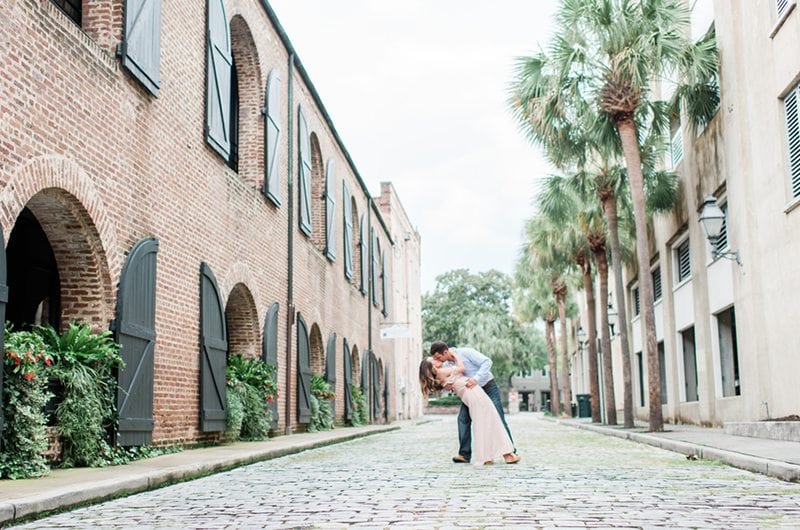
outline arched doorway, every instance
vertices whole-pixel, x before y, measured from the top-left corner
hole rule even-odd
[[[322,376],[324,377],[325,373],[325,360],[323,342],[319,326],[315,322],[311,327],[309,335],[310,355],[310,366],[313,375]]]
[[[237,283],[230,292],[225,307],[225,316],[228,335],[228,354],[240,354],[248,358],[259,356],[261,350],[258,315],[253,296],[245,284]]]
[[[76,197],[61,189],[47,188],[34,195],[19,214],[10,233],[7,248],[9,299],[7,319],[18,328],[49,324],[59,330],[71,321],[85,322],[97,329],[106,329],[114,314],[113,295],[106,255],[96,227],[90,215]]]

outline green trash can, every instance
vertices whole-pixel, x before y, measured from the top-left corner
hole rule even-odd
[[[591,407],[590,394],[577,394],[576,396],[578,408],[578,417],[582,418],[587,417],[591,417]]]

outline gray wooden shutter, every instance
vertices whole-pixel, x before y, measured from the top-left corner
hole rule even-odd
[[[389,371],[389,366],[387,365],[384,369],[384,383],[383,387],[384,393],[384,417],[388,422],[390,415],[390,400]]]
[[[379,283],[379,265],[380,247],[377,235],[373,227],[370,231],[372,244],[371,248],[372,260],[372,280],[371,284],[372,296],[373,305],[378,306],[379,302],[379,295],[378,291]]]
[[[352,279],[354,266],[353,259],[353,250],[352,241],[353,231],[352,208],[352,202],[350,194],[346,184],[343,179],[342,187],[343,185],[343,223],[344,269],[345,275],[348,279]]]
[[[266,90],[265,105],[263,112],[265,118],[264,147],[265,178],[264,191],[265,195],[277,205],[281,205],[280,192],[280,159],[279,152],[280,128],[280,74],[275,70],[271,70],[268,76]]]
[[[279,304],[275,301],[269,308],[264,324],[262,348],[262,360],[275,368],[275,377],[277,382],[278,356],[278,326]],[[272,411],[272,422],[269,428],[274,429],[278,429],[279,409],[277,399],[267,405],[268,410]]]
[[[375,420],[380,417],[380,373],[377,359],[374,353],[370,351],[370,360],[371,382],[370,389],[372,409],[372,416]]]
[[[151,443],[154,423],[153,414],[154,349],[156,339],[155,320],[158,240],[151,238],[145,238],[136,243],[126,260],[122,270],[118,294],[116,318],[113,327],[116,342],[121,346],[120,353],[125,364],[118,374],[117,405],[119,420],[117,444],[121,446],[147,445]]]
[[[310,359],[310,349],[308,332],[306,324],[303,318],[298,313],[297,322],[297,373],[298,377],[297,396],[297,404],[298,422],[302,424],[308,424],[311,417],[310,398],[311,394],[310,387],[311,374]]]
[[[205,132],[207,143],[227,161],[230,156],[230,113],[232,56],[229,30],[224,5],[224,0],[208,0],[207,9],[207,79],[206,102],[207,111],[206,116]]]
[[[299,124],[298,128],[299,154],[300,159],[299,168],[299,191],[298,195],[299,203],[299,224],[301,231],[310,236],[312,232],[311,217],[311,154],[310,137],[307,122],[301,108],[298,108],[298,120]]]
[[[366,294],[368,286],[369,268],[368,264],[369,262],[369,246],[367,236],[367,227],[365,214],[362,214],[360,222],[360,237],[359,241],[360,251],[361,284],[360,287],[362,293]]]
[[[380,275],[381,285],[381,296],[382,312],[384,316],[388,316],[387,299],[387,290],[386,255],[386,250],[381,253]]]
[[[800,84],[784,99],[786,116],[790,175],[792,193],[793,197],[800,197],[800,100]]]
[[[332,159],[327,161],[326,170],[325,193],[326,232],[326,241],[325,254],[328,259],[335,261],[336,257],[336,235],[335,228],[336,202],[334,184],[334,162]]]
[[[344,338],[343,345],[343,360],[344,382],[344,419],[347,421],[352,421],[353,417],[353,409],[351,385],[352,385],[352,361],[350,357],[351,353],[347,340]]]
[[[5,246],[0,243],[0,322],[5,322],[6,311],[6,307],[8,300],[7,269]],[[3,388],[3,367],[0,366],[0,404],[2,404]],[[0,406],[0,436],[4,427],[3,407]],[[0,352],[5,352],[4,343],[4,334],[0,334]],[[4,241],[1,226],[0,228],[0,242]],[[0,437],[0,451],[2,448],[2,435]]]
[[[161,17],[161,0],[126,0],[125,4],[124,39],[121,46],[122,65],[149,91],[154,95],[158,96],[160,81],[160,39]]]
[[[337,336],[335,332],[332,332],[328,338],[326,349],[325,380],[330,384],[332,392],[336,393],[336,340]],[[335,400],[331,400],[331,407],[335,418]]]
[[[201,370],[200,374],[201,398],[201,432],[222,431],[226,428],[226,360],[228,348],[224,307],[222,303],[214,274],[206,263],[201,263],[201,291],[200,296]]]

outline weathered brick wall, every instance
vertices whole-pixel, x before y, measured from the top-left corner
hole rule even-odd
[[[299,72],[293,71],[294,109],[288,111],[288,53],[258,0],[232,0],[226,4],[239,82],[240,104],[239,170],[235,173],[204,141],[205,101],[205,1],[177,0],[162,3],[160,95],[154,98],[123,70],[114,52],[122,34],[122,0],[85,0],[83,31],[47,0],[6,0],[0,3],[0,218],[6,243],[17,216],[27,204],[41,223],[53,247],[62,281],[63,320],[88,320],[99,329],[106,329],[114,314],[120,272],[128,251],[143,236],[159,239],[157,290],[154,400],[155,442],[193,442],[216,437],[199,433],[199,269],[206,261],[216,276],[227,317],[231,350],[259,356],[264,319],[271,303],[280,303],[278,338],[280,431],[287,421],[296,424],[296,325],[288,332],[288,150],[292,141],[294,193],[293,246],[293,303],[310,327],[317,324],[323,348],[330,333],[337,332],[337,395],[343,395],[342,340],[359,352],[359,363],[353,365],[355,383],[370,342],[380,357],[380,313],[358,290],[360,270],[357,245],[354,249],[355,277],[351,283],[343,273],[341,179],[345,179],[354,201],[354,241],[358,242],[358,218],[368,210],[369,200]],[[324,258],[324,204],[320,192],[313,195],[314,233],[310,239],[297,229],[297,125],[289,139],[287,115],[296,120],[296,105],[302,105],[318,144],[313,190],[324,187],[324,161],[335,160],[337,184],[337,261]],[[259,191],[263,183],[263,106],[266,77],[273,68],[281,74],[280,207],[274,205]],[[384,249],[392,247],[373,210],[372,217]],[[344,415],[344,400],[336,399],[337,417]],[[292,355],[287,367],[287,347]]]

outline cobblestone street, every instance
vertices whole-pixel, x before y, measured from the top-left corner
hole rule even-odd
[[[800,486],[712,462],[687,460],[684,456],[644,445],[558,425],[524,413],[508,417],[523,462],[514,466],[500,464],[478,467],[450,463],[457,446],[455,416],[433,417],[430,422],[269,461],[35,521],[20,528],[99,527],[220,528],[229,527],[372,527],[401,526],[419,528],[476,527],[480,528],[593,527],[638,528],[644,527],[723,528],[800,527]]]

